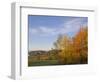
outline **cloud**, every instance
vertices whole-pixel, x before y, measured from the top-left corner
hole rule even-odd
[[[68,21],[65,21],[62,25],[58,25],[61,26],[57,28],[56,26],[56,28],[54,27],[40,26],[36,28],[32,27],[33,28],[29,28],[30,33],[34,35],[44,36],[48,36],[61,34],[65,34],[65,33],[69,35],[69,36],[74,36],[75,34],[80,28],[81,26],[85,27],[83,26],[87,25],[87,21],[86,21],[82,18],[75,18]],[[72,35],[70,35],[70,34],[71,34]]]
[[[56,29],[54,28],[52,28],[44,26],[41,26],[36,28],[32,27],[34,28],[29,28],[29,31],[31,34],[43,36],[47,36],[51,34],[52,35],[54,35],[56,32],[55,33]]]
[[[85,19],[81,18],[75,18],[77,19],[73,19],[69,21],[67,21],[65,22],[62,29],[61,30],[62,33],[65,33],[69,35],[70,33],[71,35],[69,36],[73,36],[79,31],[80,27],[81,27],[85,28],[83,27],[87,26],[87,21]]]
[[[39,27],[40,32],[45,33],[51,33],[55,31],[55,29],[51,29],[50,27],[45,27],[41,26],[43,27]]]

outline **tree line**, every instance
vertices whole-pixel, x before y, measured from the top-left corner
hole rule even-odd
[[[74,37],[69,37],[68,35],[64,34],[60,34],[57,39],[54,43],[54,48],[53,49],[61,50],[59,51],[61,52],[57,53],[59,62],[62,64],[84,64],[88,63],[88,31],[87,27],[81,27],[77,33],[76,33]]]

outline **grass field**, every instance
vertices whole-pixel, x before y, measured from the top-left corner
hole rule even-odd
[[[58,65],[59,64],[58,60],[39,60],[37,61],[30,61],[28,62],[28,66],[41,66],[54,65]]]

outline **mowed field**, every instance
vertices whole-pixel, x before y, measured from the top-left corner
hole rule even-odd
[[[50,60],[42,60],[38,59],[35,57],[30,56],[29,58],[28,56],[28,66],[41,66],[54,65],[59,65],[59,61],[55,59],[50,59],[52,60],[48,59]]]
[[[29,61],[28,64],[30,66],[41,66],[54,65],[59,65],[59,64],[58,60],[39,60],[37,61]]]

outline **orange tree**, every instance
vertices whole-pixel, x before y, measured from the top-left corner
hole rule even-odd
[[[73,39],[74,55],[74,57],[76,57],[77,62],[80,63],[87,63],[88,51],[88,32],[87,27],[83,27],[82,29],[81,27],[79,31]]]

